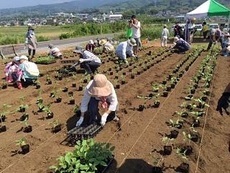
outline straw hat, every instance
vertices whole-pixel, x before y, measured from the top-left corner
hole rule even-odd
[[[21,55],[19,58],[19,60],[27,60],[28,62],[28,57],[24,55]]]
[[[89,94],[95,96],[100,97],[104,97],[109,96],[112,92],[112,84],[109,82],[104,74],[96,74],[94,77],[93,81],[91,85],[88,90]]]
[[[107,43],[107,40],[105,39],[101,39],[99,42],[100,45],[103,45]]]
[[[127,41],[129,45],[134,46],[136,46],[136,40],[133,38],[132,38]]]

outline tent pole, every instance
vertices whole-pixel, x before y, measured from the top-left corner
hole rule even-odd
[[[228,32],[230,32],[230,14],[229,12],[228,21]]]

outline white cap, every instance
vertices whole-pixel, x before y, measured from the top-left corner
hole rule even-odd
[[[24,55],[21,55],[19,59],[20,60],[27,60],[28,62],[28,57]]]

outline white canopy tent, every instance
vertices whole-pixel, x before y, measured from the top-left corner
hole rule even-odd
[[[199,18],[215,16],[224,16],[228,17],[228,27],[229,29],[230,19],[230,9],[221,4],[214,0],[208,0],[202,4],[198,7],[192,11],[186,14],[187,19],[188,18],[192,17]]]

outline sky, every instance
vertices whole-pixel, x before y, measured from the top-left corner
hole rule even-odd
[[[46,4],[59,3],[72,1],[74,0],[0,0],[1,4],[0,2],[0,9],[11,8],[23,7],[28,6],[33,6],[37,5]]]

